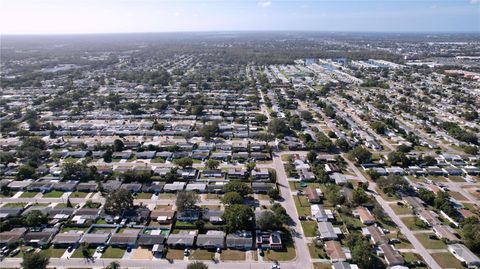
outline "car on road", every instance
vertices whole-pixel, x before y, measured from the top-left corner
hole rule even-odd
[[[280,269],[280,266],[276,264],[272,265],[271,264],[271,269]]]
[[[21,251],[20,248],[18,248],[14,249],[10,254],[10,257],[14,257],[15,256]]]

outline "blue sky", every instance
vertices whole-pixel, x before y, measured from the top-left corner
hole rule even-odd
[[[297,0],[0,0],[0,30],[2,34],[103,33],[130,32],[220,31],[267,30],[345,31],[389,32],[480,32],[480,0],[309,0],[305,1]]]

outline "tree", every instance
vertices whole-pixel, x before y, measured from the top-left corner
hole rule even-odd
[[[268,117],[266,115],[262,114],[258,114],[255,116],[255,120],[261,124],[262,123],[266,122],[268,119]]]
[[[115,139],[114,142],[113,147],[113,151],[115,152],[119,152],[123,151],[124,147],[124,145],[123,141],[119,139]]]
[[[11,163],[15,162],[15,158],[14,155],[8,152],[2,152],[4,151],[0,152],[0,164],[5,165],[9,165],[7,164]]]
[[[267,193],[267,194],[270,198],[272,200],[276,200],[280,198],[281,197],[280,194],[279,190],[276,188],[270,188]]]
[[[47,218],[41,211],[37,210],[33,210],[31,211],[30,211],[23,216],[22,217],[24,226],[33,227],[39,226],[43,224],[47,224],[48,222]]]
[[[49,263],[49,257],[44,254],[45,253],[39,252],[35,252],[33,253],[29,253],[24,255],[21,264],[20,264],[23,269],[45,269]]]
[[[224,194],[221,200],[223,204],[228,205],[238,204],[242,204],[243,202],[243,198],[239,193],[235,192],[229,192]]]
[[[362,164],[367,163],[371,161],[372,153],[366,149],[360,146],[358,146],[351,150],[349,154],[356,160],[358,164]]]
[[[84,162],[78,162],[68,161],[63,164],[62,169],[62,175],[65,180],[87,181],[91,180],[95,180],[97,176],[97,171],[95,166],[89,166]]]
[[[217,169],[220,164],[220,162],[218,160],[210,159],[208,160],[207,160],[205,164],[206,164],[206,166],[210,169]]]
[[[134,199],[131,193],[127,190],[123,188],[120,188],[109,193],[106,199],[105,204],[105,211],[109,213],[112,213],[118,215],[122,213],[123,211],[128,210],[133,208],[133,201]]]
[[[219,128],[217,123],[213,123],[211,124],[206,124],[204,125],[200,128],[198,130],[199,135],[203,137],[204,139],[204,140],[208,141],[217,134]]]
[[[197,193],[190,191],[182,191],[177,194],[176,201],[177,210],[179,211],[183,211],[187,209],[191,209],[195,207],[198,202],[200,201],[200,199]]]
[[[335,141],[336,148],[337,146],[340,150],[344,151],[348,151],[349,149],[349,145],[347,141],[343,138],[340,138]]]
[[[208,267],[205,263],[196,261],[197,262],[195,262],[188,264],[186,269],[208,269]]]
[[[227,231],[229,233],[240,230],[248,230],[252,228],[254,217],[254,213],[251,207],[246,205],[237,204],[235,205],[231,205],[226,208],[223,217],[225,220]]]
[[[275,135],[285,135],[291,132],[284,120],[276,118],[275,118],[271,120],[268,126],[268,130]]]
[[[378,185],[382,190],[383,192],[387,194],[394,195],[398,192],[403,192],[408,190],[409,188],[409,183],[402,177],[398,175],[392,174],[391,174],[387,177],[379,178],[377,181]]]
[[[283,224],[287,224],[291,219],[286,210],[282,205],[278,203],[274,203],[271,208],[271,209],[275,214],[278,220]]]
[[[317,153],[313,151],[309,151],[307,154],[307,156],[306,156],[308,161],[313,164],[315,161],[317,157]]]
[[[360,205],[369,201],[369,197],[365,191],[365,190],[361,188],[357,188],[352,191],[352,200],[356,205]]]
[[[111,149],[109,148],[108,148],[103,155],[104,162],[108,163],[112,162],[112,157],[113,153]]]
[[[119,262],[115,261],[111,262],[105,269],[120,269],[120,265]]]
[[[418,193],[418,197],[422,200],[427,204],[433,206],[435,199],[435,193],[429,190],[422,188],[420,188],[417,193]]]
[[[301,130],[302,126],[302,122],[300,118],[297,116],[293,116],[295,117],[291,117],[289,121],[289,127],[295,130]]]
[[[480,223],[478,219],[474,217],[469,217],[463,221],[462,236],[464,240],[465,245],[472,251],[478,254],[480,253]]]
[[[182,167],[183,169],[187,167],[191,167],[193,164],[193,160],[191,158],[187,157],[182,157],[184,158],[176,159],[173,162],[173,163],[178,166]]]
[[[281,225],[280,221],[279,221],[274,212],[267,210],[266,211],[262,211],[258,216],[256,220],[256,226],[261,230],[274,230],[278,229]]]
[[[251,190],[249,186],[245,183],[238,181],[231,181],[224,185],[224,191],[225,193],[230,192],[236,192],[242,196],[243,197],[251,193]]]
[[[376,133],[381,134],[385,134],[387,127],[383,122],[379,121],[374,121],[370,126]]]
[[[17,178],[22,179],[27,179],[32,177],[35,175],[36,169],[33,167],[27,164],[23,165],[21,165],[18,169],[18,171]]]
[[[325,191],[325,197],[328,202],[332,205],[339,205],[344,203],[345,198],[340,192],[340,187],[339,187],[336,185],[330,184],[326,186]]]
[[[367,170],[366,173],[370,178],[371,179],[374,181],[376,181],[380,176],[380,174],[375,170],[370,168],[370,169]]]

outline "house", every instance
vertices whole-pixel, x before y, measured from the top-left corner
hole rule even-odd
[[[120,152],[113,152],[112,157],[114,159],[130,159],[133,155],[134,154],[130,151],[124,151]]]
[[[158,221],[158,223],[163,224],[172,224],[173,221],[175,216],[175,211],[171,209],[167,209],[163,208],[161,209],[156,209],[152,211],[150,215],[150,219],[153,221]]]
[[[193,191],[198,193],[202,193],[206,192],[207,186],[207,184],[205,183],[189,183],[188,185],[187,183],[185,190],[188,191]]]
[[[237,232],[230,234],[227,235],[226,240],[226,244],[227,248],[246,250],[248,250],[252,249],[253,245],[253,240],[252,233],[249,231],[237,231]]]
[[[433,212],[426,209],[423,209],[418,212],[418,217],[423,221],[429,225],[431,227],[438,225],[442,224],[441,223],[438,219],[436,214]]]
[[[137,159],[151,159],[155,158],[156,154],[156,152],[154,151],[145,151],[143,152],[137,152],[136,155]]]
[[[74,215],[76,216],[74,217],[81,217],[82,219],[86,219],[95,220],[99,217],[101,210],[97,208],[81,208],[76,211]]]
[[[196,237],[198,233],[197,231],[181,231],[177,234],[170,234],[167,239],[167,245],[173,248],[189,248],[194,246],[194,244]]]
[[[200,210],[196,209],[187,209],[183,211],[179,211],[177,215],[177,219],[178,221],[189,222],[194,222],[200,218]]]
[[[47,228],[40,231],[30,231],[26,233],[23,237],[23,239],[26,245],[27,245],[44,248],[44,247],[48,246],[53,238],[57,233],[58,232],[58,228]]]
[[[111,192],[116,190],[119,189],[122,184],[120,181],[116,180],[109,180],[101,184],[101,190],[105,192]]]
[[[234,168],[229,168],[228,172],[227,173],[227,177],[230,179],[245,179],[247,175],[247,170],[243,168],[238,169]]]
[[[336,230],[331,223],[327,221],[328,222],[318,222],[317,224],[317,228],[318,236],[320,239],[325,241],[330,240],[337,240],[338,238],[337,232],[339,234],[342,232],[337,228]]]
[[[362,223],[363,224],[368,225],[372,224],[376,222],[375,218],[373,216],[367,208],[363,207],[359,206],[361,207],[357,207],[356,212],[356,215],[355,213],[353,214],[358,216]]]
[[[355,264],[351,264],[347,262],[334,262],[332,265],[332,269],[359,269],[359,267]]]
[[[12,207],[14,208],[6,207],[0,207],[0,218],[1,220],[8,219],[14,217],[20,216],[20,215],[24,209],[23,207]]]
[[[181,182],[175,181],[177,182],[169,183],[165,184],[163,190],[165,192],[175,192],[182,191],[185,187],[186,183],[185,182]]]
[[[433,229],[438,238],[443,239],[450,243],[456,243],[460,241],[458,237],[454,234],[456,233],[454,229],[448,226],[444,225],[437,225],[433,226]]]
[[[193,180],[197,178],[197,176],[198,170],[193,168],[186,168],[182,169],[178,169],[177,171],[177,175],[181,177],[182,179],[187,180]]]
[[[165,183],[163,182],[149,182],[143,184],[141,190],[143,192],[154,193],[158,194],[159,193],[163,190]]]
[[[329,176],[331,180],[335,182],[336,185],[345,185],[347,182],[347,180],[344,174],[338,173],[334,173]]]
[[[372,225],[371,226],[363,227],[362,230],[362,235],[366,236],[366,237],[370,238],[370,239],[374,245],[378,245],[386,243],[390,242],[389,241],[389,239],[383,232],[379,227]]]
[[[405,173],[404,169],[400,167],[387,167],[386,170],[387,174],[402,175],[406,174]]]
[[[273,232],[265,232],[257,231],[256,238],[256,244],[257,248],[268,249],[282,249],[283,247],[280,232],[275,231]]]
[[[331,163],[327,163],[323,166],[325,167],[325,171],[329,174],[335,173],[339,173],[341,172],[341,168],[336,164]]]
[[[326,241],[325,244],[325,251],[329,258],[330,258],[331,262],[337,262],[346,261],[350,259],[351,259],[351,257],[350,250],[347,248],[342,246],[339,241]]]
[[[309,187],[306,187],[304,192],[307,198],[310,203],[320,203],[321,201],[320,194],[322,193],[320,189],[316,189],[316,188],[312,186],[307,186]]]
[[[465,245],[456,243],[458,244],[454,244],[448,245],[448,250],[459,260],[463,263],[469,268],[480,268],[480,261],[479,257],[475,255],[472,251],[465,246]]]
[[[150,211],[148,208],[142,207],[136,207],[138,208],[131,209],[124,211],[121,217],[125,219],[134,224],[140,224],[145,222],[149,219]]]
[[[270,174],[268,170],[269,169],[263,168],[258,168],[253,170],[252,170],[251,174],[252,180],[259,181],[269,181],[270,179]]]
[[[52,219],[57,221],[66,220],[70,218],[73,214],[75,210],[74,208],[54,208],[49,211],[47,217],[49,218],[47,219]]]
[[[328,221],[329,220],[329,216],[328,215],[324,209],[322,205],[315,204],[310,206],[311,208],[311,214],[314,219],[318,222]]]
[[[137,245],[140,246],[147,247],[151,247],[155,245],[159,245],[163,246],[163,245],[165,241],[165,237],[162,233],[161,235],[161,230],[148,230],[147,229],[148,233],[146,231],[142,233],[139,234],[137,241]]]
[[[210,182],[207,186],[207,188],[208,192],[213,193],[223,193],[224,191],[224,186],[228,183],[226,182]]]
[[[126,229],[121,233],[116,233],[112,235],[110,239],[109,244],[114,247],[132,247],[136,245],[136,243],[140,230],[138,229]]]
[[[103,231],[105,232],[97,233],[88,233],[83,236],[80,240],[80,243],[84,243],[89,245],[90,246],[94,247],[95,246],[106,245],[110,237],[111,233],[109,232]]]
[[[218,224],[223,222],[223,218],[222,217],[224,213],[224,211],[222,210],[214,210],[206,208],[204,208],[202,215],[202,219],[205,221],[207,221],[213,224]]]
[[[10,246],[17,245],[20,241],[20,239],[24,236],[27,231],[27,229],[23,227],[19,228],[14,228],[9,231],[5,231],[0,233],[0,246]]]
[[[79,182],[75,181],[70,180],[70,181],[59,182],[55,184],[54,183],[53,189],[56,190],[67,192],[72,192],[75,190],[78,183]]]
[[[132,193],[137,193],[141,191],[142,185],[143,184],[135,183],[126,183],[121,185],[121,188],[125,189]]]
[[[276,188],[275,184],[270,183],[258,182],[253,182],[252,185],[252,192],[255,193],[267,193],[270,189],[275,188]]]
[[[93,181],[88,181],[90,182],[83,182],[79,183],[76,187],[76,190],[82,192],[95,192],[97,189],[97,183]]]
[[[225,246],[225,233],[222,231],[211,230],[204,234],[199,234],[197,237],[196,245],[199,247],[209,249],[214,248],[218,248],[223,249]]]
[[[52,191],[54,186],[54,183],[49,181],[37,181],[32,183],[27,187],[27,191],[37,192],[41,192],[44,193]]]
[[[78,231],[72,230],[67,232],[61,233],[59,233],[53,238],[52,243],[55,247],[62,247],[73,246],[77,245],[81,238],[83,234],[83,231]]]
[[[381,244],[379,247],[380,252],[383,256],[386,262],[389,266],[392,266],[403,265],[405,262],[403,258],[398,251],[395,250],[391,245],[387,244]]]
[[[14,181],[10,182],[7,186],[10,190],[15,191],[21,191],[26,189],[32,182],[30,181],[25,180],[23,181]]]
[[[210,178],[223,179],[225,176],[222,170],[218,169],[210,169],[208,170],[204,170],[201,175],[202,178]]]
[[[424,204],[424,203],[420,198],[413,196],[406,196],[402,197],[402,200],[412,208],[412,209],[423,208]]]

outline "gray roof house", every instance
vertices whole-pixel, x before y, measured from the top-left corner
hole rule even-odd
[[[180,233],[176,234],[170,234],[167,240],[167,244],[171,247],[175,247],[179,248],[190,247],[194,246],[194,243],[197,235],[197,231],[181,231]]]
[[[197,236],[197,240],[196,244],[198,247],[205,248],[219,248],[223,249],[225,246],[225,233],[222,231],[211,230],[204,234],[200,234]]]

